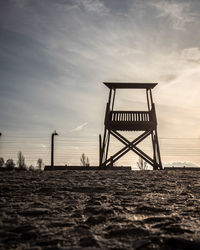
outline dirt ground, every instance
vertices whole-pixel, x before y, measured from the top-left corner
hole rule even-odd
[[[190,171],[186,170],[172,171],[161,171],[83,171],[5,172],[0,172],[0,249],[105,249],[191,249],[189,250],[200,249],[200,171]]]

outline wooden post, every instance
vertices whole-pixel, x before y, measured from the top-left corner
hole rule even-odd
[[[56,131],[54,131],[51,136],[51,165],[52,171],[54,168],[54,136],[57,135],[58,135]]]
[[[99,134],[99,167],[101,167],[102,163],[102,143],[101,134]]]
[[[104,124],[105,124],[104,131],[103,141],[102,144],[101,157],[102,161],[101,159],[101,165],[104,160],[105,162],[106,156],[106,151],[105,153],[106,146],[106,142],[108,134],[109,133],[107,127],[108,118],[109,118],[108,116],[110,112],[110,106],[112,94],[112,89],[110,89],[108,100],[106,107],[105,119]]]

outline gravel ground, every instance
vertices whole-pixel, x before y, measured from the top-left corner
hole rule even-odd
[[[200,171],[190,171],[186,170],[174,171],[161,171],[94,171],[16,172],[0,172],[0,249],[7,249],[132,249],[188,249],[192,250],[200,248]]]

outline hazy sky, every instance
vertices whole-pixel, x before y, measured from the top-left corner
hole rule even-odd
[[[98,134],[103,132],[103,121],[108,92],[102,81],[159,82],[154,91],[154,99],[156,103],[159,126],[158,128],[163,162],[178,161],[189,161],[200,164],[200,31],[200,1],[122,0],[8,0],[0,2],[0,129],[3,135],[0,140],[0,154],[6,159],[10,157],[15,159],[18,151],[22,150],[28,162],[35,164],[37,158],[42,157],[47,164],[50,159],[50,135],[55,128],[60,135],[55,138],[56,164],[79,164],[79,157],[83,151],[89,156],[92,164],[98,164]],[[133,110],[141,107],[145,100],[145,95],[139,92],[122,92],[117,95],[118,107]],[[131,154],[132,158],[127,158],[121,163],[133,165],[138,157]],[[197,138],[176,140],[171,138]]]

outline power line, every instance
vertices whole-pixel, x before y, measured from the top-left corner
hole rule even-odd
[[[171,140],[200,140],[200,138],[197,138],[191,137],[192,138],[188,137],[182,138],[184,137],[180,138],[182,137],[159,137],[159,139],[163,140],[161,139],[166,140],[164,139]]]

